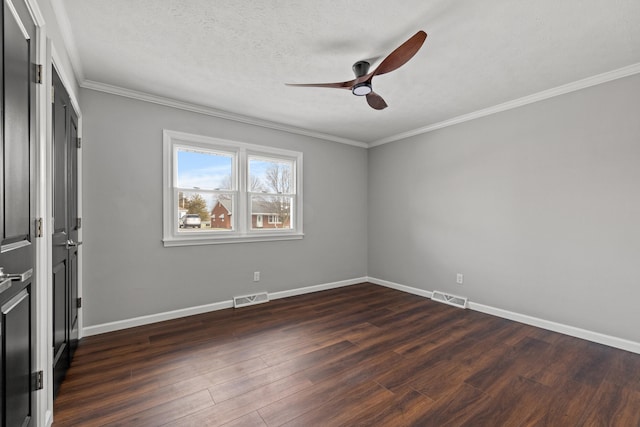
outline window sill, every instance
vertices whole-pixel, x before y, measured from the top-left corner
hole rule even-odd
[[[183,236],[177,236],[163,239],[163,247],[189,246],[240,243],[274,241],[297,240],[303,239],[304,235],[303,233],[271,233],[269,234],[260,235],[226,236],[219,236],[215,237],[207,236],[191,236],[187,237]]]

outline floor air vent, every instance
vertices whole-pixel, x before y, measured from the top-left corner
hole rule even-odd
[[[267,292],[261,292],[263,293],[250,294],[252,295],[237,296],[233,298],[234,304],[234,308],[237,308],[252,305],[268,302],[269,298]]]
[[[462,297],[450,294],[445,293],[440,291],[433,291],[431,299],[440,302],[448,304],[454,306],[462,308],[466,308],[468,299],[467,297]]]

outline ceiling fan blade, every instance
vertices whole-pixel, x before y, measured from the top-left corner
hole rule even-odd
[[[427,34],[421,30],[389,54],[380,64],[372,74],[372,76],[384,74],[395,70],[403,65],[411,59],[418,51],[422,46],[427,37]]]
[[[344,82],[330,83],[305,84],[296,84],[284,83],[288,86],[305,87],[311,87],[332,88],[336,88],[351,89],[355,82],[355,78],[354,80]]]
[[[371,92],[365,96],[369,105],[373,108],[377,110],[381,110],[387,107],[387,105],[383,98],[379,95],[374,92]]]

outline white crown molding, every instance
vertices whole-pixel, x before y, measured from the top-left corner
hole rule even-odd
[[[78,49],[77,48],[66,8],[63,0],[52,0],[50,1],[64,44],[76,78],[80,82],[84,80],[84,73]]]
[[[640,354],[640,343],[621,338],[600,333],[535,317],[502,309],[469,301],[468,308],[472,310],[507,319],[548,330],[602,344]],[[432,292],[379,279],[372,277],[367,277],[368,282],[428,298],[432,296]]]
[[[331,141],[363,148],[371,148],[433,131],[439,129],[523,106],[625,77],[640,73],[640,62],[622,68],[590,77],[500,104],[412,130],[393,135],[368,143],[324,133],[304,129],[232,113],[204,106],[176,100],[169,98],[89,80],[81,80],[80,86],[84,88],[112,94],[170,107],[275,130]]]
[[[84,88],[107,93],[143,101],[201,114],[238,122],[299,135],[307,136],[320,139],[354,146],[362,148],[368,148],[368,144],[364,142],[340,137],[324,133],[299,128],[265,120],[258,119],[228,112],[204,106],[176,100],[160,96],[116,86],[84,79],[79,85]]]
[[[380,139],[369,144],[368,147],[370,148],[422,134],[457,124],[483,117],[537,102],[593,86],[640,73],[640,63],[636,63],[622,68],[583,79],[547,90],[480,110],[419,128]]]

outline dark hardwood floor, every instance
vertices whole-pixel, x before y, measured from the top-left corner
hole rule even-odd
[[[447,306],[424,298],[370,284],[365,284],[273,301],[259,306],[224,310],[82,339],[54,407],[54,426],[348,426],[640,426],[640,355],[635,354],[479,313]]]

